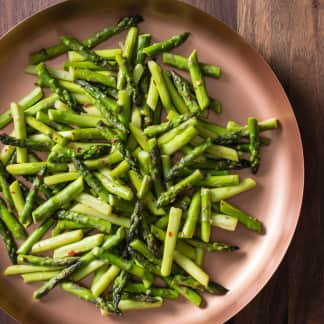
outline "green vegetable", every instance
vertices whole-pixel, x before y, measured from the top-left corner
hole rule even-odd
[[[26,138],[27,134],[26,127],[25,123],[24,110],[23,108],[14,103],[12,103],[10,109],[11,107],[11,114],[14,122],[14,126],[15,130],[14,131],[15,135],[18,139],[23,140]],[[26,148],[17,147],[16,151],[17,155],[17,163],[23,163],[27,162],[27,152]]]
[[[180,55],[164,52],[162,56],[163,63],[182,70],[189,70],[188,62],[187,58]],[[199,64],[202,74],[208,76],[213,77],[218,79],[221,75],[221,71],[220,67],[217,66],[199,62]]]
[[[179,46],[189,37],[190,33],[186,32],[183,33],[172,37],[171,38],[161,42],[157,43],[155,43],[143,49],[143,52],[148,56],[154,56],[158,54],[159,53],[168,51],[174,48]]]
[[[79,177],[78,179],[71,183],[67,186],[61,191],[38,207],[32,212],[32,216],[35,223],[41,220],[50,216],[62,206],[76,197],[83,191],[83,178]]]
[[[165,277],[170,276],[171,272],[172,265],[177,238],[178,233],[182,214],[182,210],[177,208],[172,207],[170,210],[168,227],[167,228],[164,244],[164,249],[162,261],[161,266],[161,275]]]
[[[209,105],[209,99],[205,85],[200,68],[198,61],[197,52],[198,51],[194,50],[188,59],[188,66],[193,86],[193,87],[195,91],[196,97],[201,110],[205,110]]]

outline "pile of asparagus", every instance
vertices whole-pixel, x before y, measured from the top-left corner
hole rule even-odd
[[[0,182],[3,198],[0,202],[0,232],[12,263],[5,271],[5,275],[21,275],[25,283],[44,282],[34,293],[34,299],[40,299],[58,285],[65,291],[96,305],[103,312],[121,314],[124,310],[160,307],[164,298],[175,299],[182,295],[198,307],[202,305],[201,291],[221,296],[228,290],[212,280],[203,268],[205,251],[232,252],[239,248],[234,245],[211,240],[212,226],[233,232],[239,223],[255,233],[263,233],[262,223],[224,200],[254,187],[256,183],[252,178],[240,179],[238,174],[230,174],[231,170],[250,168],[254,174],[259,168],[261,146],[269,144],[269,139],[260,135],[264,131],[277,128],[276,118],[260,122],[251,117],[244,126],[231,121],[224,128],[208,121],[208,115],[222,112],[218,100],[210,98],[206,90],[204,77],[219,78],[221,73],[220,67],[199,62],[196,49],[188,58],[168,52],[180,45],[189,37],[189,33],[180,34],[158,43],[151,44],[151,34],[140,34],[137,26],[143,19],[139,16],[123,17],[118,23],[106,27],[82,42],[70,36],[62,36],[60,44],[33,53],[26,72],[37,76],[37,87],[29,94],[0,115],[1,129],[13,120],[14,130],[9,134],[0,134],[0,140],[4,145],[0,155]],[[93,50],[92,47],[125,30],[127,34],[122,48]],[[69,57],[62,70],[48,66],[43,62],[67,52]],[[190,78],[185,78],[174,71],[167,70],[154,60],[160,53],[164,64],[189,72]],[[157,286],[156,278],[164,280],[165,286]],[[51,93],[44,98],[44,91],[47,87]],[[92,280],[81,281],[93,274]],[[51,236],[44,237],[52,227]]]

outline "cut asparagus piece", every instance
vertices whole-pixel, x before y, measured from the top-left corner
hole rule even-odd
[[[211,198],[212,202],[215,202],[230,198],[240,193],[244,192],[253,188],[256,186],[256,182],[251,178],[245,178],[237,185],[224,187],[222,188],[214,188],[210,190],[211,194]]]
[[[166,52],[161,55],[163,56],[162,57],[163,63],[182,70],[185,70],[189,71],[188,63],[188,59],[185,57],[175,54]],[[221,70],[219,66],[212,65],[200,62],[199,64],[201,70],[204,75],[216,78],[220,78],[221,74]]]
[[[50,216],[62,206],[68,202],[74,199],[83,191],[84,187],[83,182],[83,178],[79,177],[78,179],[71,183],[61,191],[38,207],[32,212],[32,216],[35,223],[41,220]]]
[[[234,206],[223,200],[221,200],[220,204],[220,208],[221,212],[227,215],[237,218],[239,222],[245,226],[247,228],[258,233],[263,233],[263,228],[262,223],[255,218],[240,210]]]
[[[177,208],[172,207],[170,210],[169,221],[165,238],[164,245],[164,249],[163,256],[161,264],[161,275],[165,277],[169,276],[171,273],[174,252],[177,240],[178,233],[180,225],[182,213],[182,210]]]
[[[171,37],[171,38],[158,43],[155,43],[143,49],[143,52],[148,56],[154,56],[162,52],[165,52],[170,50],[181,45],[189,37],[190,33],[186,32],[185,32],[178,35]]]
[[[38,253],[50,250],[53,250],[65,245],[79,241],[83,238],[83,231],[81,230],[77,230],[65,233],[55,236],[38,242],[33,245],[31,251],[33,253]]]
[[[189,189],[202,179],[203,177],[202,173],[198,170],[196,170],[189,176],[185,178],[176,184],[172,186],[165,192],[161,194],[157,202],[157,206],[160,207],[164,206],[173,202],[178,194],[183,191]]]
[[[205,110],[209,105],[210,102],[202,75],[198,61],[197,52],[198,51],[194,50],[188,59],[188,66],[192,82],[196,96],[197,100],[201,110]]]

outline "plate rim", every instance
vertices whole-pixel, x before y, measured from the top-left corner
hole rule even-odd
[[[294,219],[293,228],[285,242],[284,246],[276,257],[276,261],[269,272],[259,276],[259,284],[247,298],[242,302],[238,301],[235,305],[232,305],[231,312],[228,312],[223,318],[223,323],[235,316],[255,298],[271,279],[283,261],[286,255],[294,237],[301,214],[303,204],[305,184],[305,163],[302,138],[299,125],[292,105],[286,92],[282,84],[273,70],[270,65],[254,46],[253,46],[246,40],[238,32],[218,18],[188,3],[178,0],[148,0],[157,3],[167,3],[171,5],[175,3],[188,8],[188,10],[199,12],[199,14],[212,23],[220,25],[238,38],[260,61],[264,67],[271,76],[278,86],[278,90],[286,102],[285,104],[292,115],[294,124],[296,128],[297,151],[299,155],[300,164],[298,167],[300,171],[299,175],[300,179],[299,197],[295,206],[297,216]],[[73,2],[77,3],[83,0],[64,0],[58,3],[53,4],[41,9],[39,9],[29,16],[24,18],[16,24],[9,28],[5,33],[0,36],[0,44],[7,39],[14,36],[21,29],[31,21],[41,15],[48,15],[50,11]],[[13,311],[9,305],[0,305],[0,309],[16,321],[23,321],[24,317]]]

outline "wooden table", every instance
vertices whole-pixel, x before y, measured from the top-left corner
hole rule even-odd
[[[282,83],[294,108],[303,138],[306,172],[305,192],[302,213],[295,236],[286,256],[276,273],[267,285],[255,299],[228,323],[234,324],[299,323],[319,324],[324,322],[324,217],[323,213],[324,207],[324,197],[323,192],[324,174],[322,164],[324,160],[324,16],[324,1],[318,0],[185,0],[195,6],[222,20],[238,32],[266,58]],[[35,12],[52,4],[61,2],[63,0],[0,0],[0,35],[19,22]],[[0,311],[0,324],[17,323]]]

